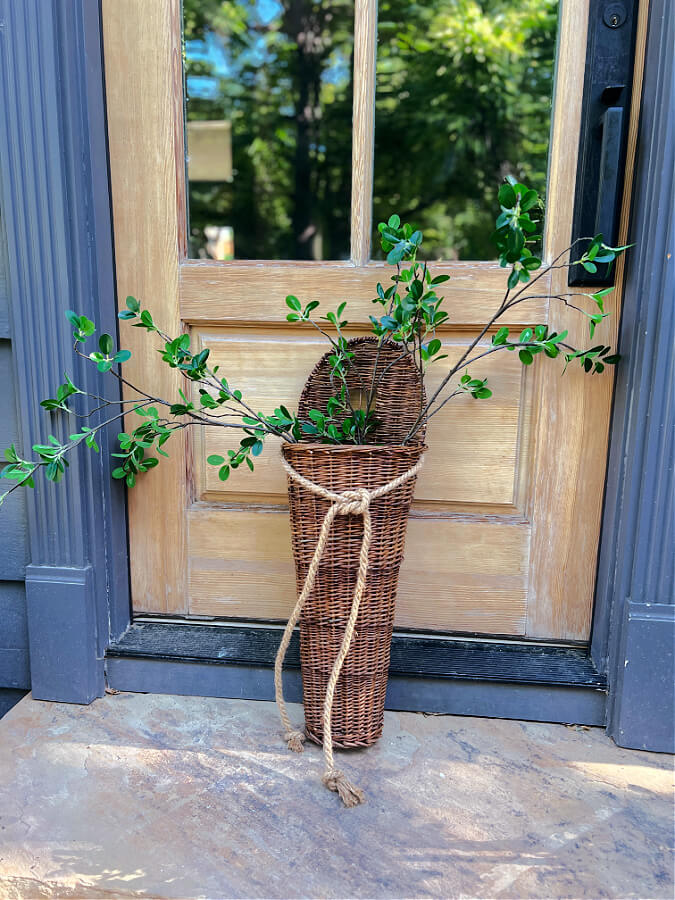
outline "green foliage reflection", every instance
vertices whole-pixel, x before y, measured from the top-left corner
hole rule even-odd
[[[396,208],[423,230],[430,258],[490,259],[495,253],[487,238],[492,220],[491,196],[507,174],[545,192],[558,0],[381,0],[379,7],[373,222]],[[264,259],[348,258],[351,162],[353,3],[342,0],[255,0],[247,3],[222,0],[183,0],[188,121],[225,120],[232,125],[233,176],[230,182],[191,182],[190,191],[191,255],[205,255],[204,227],[211,225],[234,227],[236,257]]]

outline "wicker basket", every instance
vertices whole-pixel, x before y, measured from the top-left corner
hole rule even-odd
[[[333,704],[332,725],[333,747],[350,748],[368,746],[381,736],[399,568],[402,561],[408,515],[415,484],[414,477],[390,493],[371,503],[372,533],[366,589],[359,611],[354,637],[338,681]],[[337,493],[358,488],[374,489],[409,471],[418,461],[426,448],[422,443],[400,445],[419,412],[422,395],[418,373],[408,359],[400,360],[400,348],[394,344],[384,345],[377,355],[377,341],[356,338],[349,346],[355,352],[353,392],[361,382],[369,385],[376,358],[379,372],[391,364],[378,395],[376,407],[378,445],[336,446],[312,443],[284,444],[283,456],[300,475]],[[356,583],[363,530],[362,516],[346,515],[335,518],[314,587],[300,617],[301,664],[307,737],[321,744],[323,736],[322,717],[328,679],[343,638]],[[298,589],[302,588],[330,502],[317,496],[289,478],[290,519]],[[311,408],[324,410],[326,401],[334,392],[329,380],[330,364],[325,356],[309,377],[298,408],[303,418]]]

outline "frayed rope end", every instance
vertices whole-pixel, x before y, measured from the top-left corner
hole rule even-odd
[[[289,731],[284,734],[284,738],[287,742],[288,749],[299,753],[303,753],[303,743],[306,739],[304,733],[300,731]]]
[[[330,790],[337,793],[342,801],[345,807],[351,808],[365,802],[365,794],[361,789],[349,782],[342,772],[338,770],[328,770],[322,777],[323,784]]]

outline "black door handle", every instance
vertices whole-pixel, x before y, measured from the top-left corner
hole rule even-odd
[[[624,173],[633,66],[638,0],[590,0],[586,63],[572,233],[572,241],[602,233],[604,242],[612,247],[617,244]],[[608,273],[606,264],[599,264],[596,272],[589,272],[579,265],[569,268],[569,285],[595,285],[614,283],[615,267]],[[577,258],[589,246],[578,243],[571,258]]]
[[[602,139],[601,145],[599,179],[594,234],[602,233],[605,244],[612,246],[617,245],[619,209],[622,178],[619,169],[621,160],[624,111],[622,107],[611,107],[606,110],[601,119]]]

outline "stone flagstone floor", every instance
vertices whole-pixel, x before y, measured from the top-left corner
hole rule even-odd
[[[348,811],[320,783],[322,759],[317,746],[298,756],[282,747],[275,707],[266,702],[116,693],[82,707],[23,699],[0,723],[0,898],[54,897],[91,898],[461,898],[673,898],[673,760],[670,756],[619,749],[598,729],[484,719],[387,712],[383,739],[371,749],[339,755],[339,764],[367,793],[367,804]],[[291,707],[293,721],[301,722],[301,708]]]

